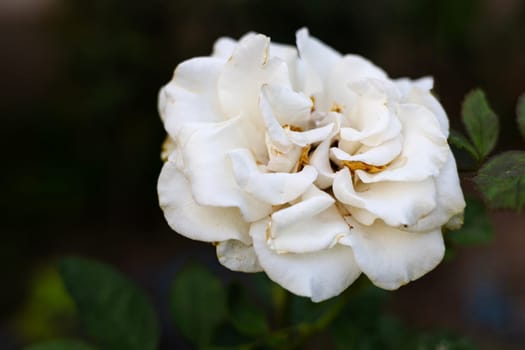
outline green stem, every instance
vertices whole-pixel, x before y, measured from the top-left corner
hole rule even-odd
[[[262,345],[266,345],[272,348],[278,348],[282,350],[291,350],[301,348],[308,339],[317,333],[321,332],[328,328],[345,307],[349,299],[349,293],[345,293],[339,296],[336,303],[313,323],[307,323],[305,322],[290,326],[281,328],[268,333],[263,336],[258,338],[252,342],[239,346],[239,349],[247,350],[256,349]],[[284,325],[287,320],[287,314],[289,310],[290,298],[290,293],[279,287],[274,292],[274,300],[276,307],[276,321],[278,325]],[[275,341],[274,345],[271,341]]]
[[[290,306],[290,298],[291,300],[290,294],[288,291],[276,284],[274,284],[272,288],[272,294],[274,302],[275,308],[275,324],[277,328],[282,327],[287,324],[288,318],[288,314]]]

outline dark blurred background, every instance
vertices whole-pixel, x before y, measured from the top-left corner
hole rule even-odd
[[[0,91],[1,139],[4,158],[1,177],[0,308],[0,349],[13,349],[29,341],[47,338],[68,331],[51,325],[52,307],[62,308],[66,316],[71,306],[61,298],[52,262],[64,254],[81,254],[113,263],[142,285],[153,298],[158,298],[179,256],[193,252],[213,258],[213,249],[179,237],[169,229],[157,205],[156,182],[161,166],[159,154],[164,132],[156,110],[157,90],[170,79],[176,64],[193,56],[208,55],[216,38],[223,36],[239,37],[249,31],[259,31],[279,42],[293,44],[296,29],[306,25],[314,35],[341,52],[362,54],[386,70],[392,77],[433,75],[436,82],[436,91],[449,114],[453,128],[462,129],[458,118],[462,97],[474,87],[481,87],[502,119],[499,150],[523,147],[513,122],[517,97],[525,91],[525,1],[515,0],[370,1],[314,0],[293,1],[277,0],[160,0],[138,1],[110,0],[0,0]],[[492,212],[497,234],[491,244],[463,249],[451,260],[423,279],[392,294],[391,309],[415,327],[442,327],[470,337],[487,349],[523,349],[525,339],[525,214]]]

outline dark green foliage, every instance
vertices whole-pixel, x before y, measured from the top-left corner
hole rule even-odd
[[[476,89],[467,94],[462,106],[462,120],[472,143],[476,151],[478,160],[482,160],[495,148],[499,133],[499,123],[498,116],[492,111],[482,90]]]
[[[255,304],[246,291],[240,284],[235,284],[230,287],[229,299],[230,321],[237,331],[248,336],[254,336],[263,334],[269,332],[269,327],[267,321],[267,317],[263,310],[260,306]]]
[[[398,319],[385,313],[384,306],[388,293],[366,284],[357,294],[351,295],[346,306],[332,324],[330,330],[337,349],[344,350],[373,350],[377,349],[394,350],[402,349],[407,350],[432,350],[439,349],[464,350],[474,350],[473,344],[466,339],[443,332],[424,332],[407,327]]]
[[[449,139],[448,139],[450,143],[459,149],[463,149],[469,153],[474,159],[478,160],[478,154],[476,150],[472,144],[467,137],[466,137],[462,134],[454,130],[450,130]]]
[[[225,290],[220,281],[220,280],[203,267],[196,265],[190,265],[180,272],[176,277],[173,283],[171,292],[170,301],[172,314],[178,329],[187,339],[195,343],[201,348],[211,344],[215,329],[227,318],[227,300]]]
[[[94,350],[97,349],[78,340],[65,339],[56,340],[48,341],[32,345],[25,348],[23,350]]]
[[[525,151],[508,151],[493,157],[479,170],[478,175],[473,179],[479,188],[491,208],[521,210],[525,203]]]
[[[364,277],[355,282],[354,286],[337,297],[321,303],[313,303],[308,299],[292,295],[260,275],[254,275],[251,283],[232,282],[226,289],[220,280],[200,265],[189,265],[178,273],[172,285],[171,308],[178,331],[200,350],[300,349],[316,338],[338,349],[435,349],[445,345],[447,349],[468,350],[473,348],[468,340],[446,334],[421,332],[406,327],[397,319],[384,313],[385,300],[389,293],[375,287]],[[86,327],[87,332],[100,347],[95,347],[74,339],[59,339],[32,345],[23,350],[154,350],[158,348],[158,328],[151,306],[143,295],[132,284],[111,268],[103,264],[79,258],[67,258],[62,261],[60,268],[66,287],[77,305],[79,314]],[[267,296],[270,288],[280,298],[273,298],[273,305],[260,304],[262,294]]]
[[[105,349],[118,350],[153,350],[157,349],[159,338],[159,330],[156,316],[153,308],[146,296],[130,282],[112,268],[102,263],[79,258],[73,257],[61,260],[60,271],[67,290],[74,300],[78,309],[78,313],[89,335]]]

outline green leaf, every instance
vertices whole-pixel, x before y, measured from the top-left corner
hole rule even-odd
[[[463,149],[467,151],[474,159],[479,160],[479,156],[476,150],[472,144],[465,136],[458,132],[454,130],[450,130],[449,138],[449,142],[453,145],[459,149]]]
[[[230,320],[235,328],[241,333],[250,336],[263,334],[269,331],[266,316],[262,309],[253,303],[250,302],[250,298],[240,284],[235,284],[230,289],[229,297]]]
[[[61,260],[60,271],[68,292],[73,298],[79,311],[79,315],[89,334],[104,348],[115,350],[153,350],[158,347],[159,331],[157,320],[152,305],[143,293],[119,273],[112,268],[104,264],[86,259],[72,257]]]
[[[42,266],[35,271],[28,284],[26,300],[20,307],[12,321],[13,328],[24,338],[31,342],[46,339],[60,338],[65,334],[71,334],[77,326],[77,316],[74,302],[67,292],[62,279],[55,264],[48,263]]]
[[[518,127],[521,134],[525,141],[525,93],[519,97],[516,111]]]
[[[197,344],[201,348],[210,344],[215,330],[227,317],[226,300],[226,294],[221,282],[206,269],[197,265],[190,265],[180,272],[176,277],[173,283],[171,292],[170,301],[172,314],[179,331],[190,341]]]
[[[495,208],[521,210],[525,203],[525,151],[509,151],[491,158],[479,171],[474,180],[491,207]]]
[[[499,132],[499,122],[498,117],[491,109],[482,90],[476,89],[467,94],[462,106],[462,120],[466,128],[468,134],[477,152],[479,160],[483,160],[492,151],[496,144]]]
[[[491,240],[493,236],[493,228],[484,205],[480,200],[473,198],[467,198],[467,205],[465,211],[465,217],[463,226],[458,230],[448,233],[447,238],[452,242],[459,245],[469,245],[485,243]]]
[[[95,348],[83,342],[77,340],[69,339],[60,339],[54,340],[34,344],[24,348],[24,350],[95,350]]]

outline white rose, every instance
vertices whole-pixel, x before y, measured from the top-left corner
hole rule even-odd
[[[305,28],[297,32],[297,48],[270,43],[270,38],[260,34],[248,34],[238,41],[222,38],[217,41],[212,56],[189,59],[178,66],[171,81],[159,93],[159,109],[168,137],[164,153],[166,160],[158,182],[160,205],[170,226],[179,233],[192,239],[215,243],[219,262],[233,270],[251,272],[263,271],[273,280],[292,292],[319,301],[338,295],[363,272],[380,288],[395,289],[427,273],[441,261],[444,253],[442,227],[454,228],[461,225],[464,201],[453,156],[447,143],[448,119],[442,107],[430,92],[433,83],[430,78],[413,81],[406,79],[392,80],[380,69],[362,57],[340,54],[309,35]]]

